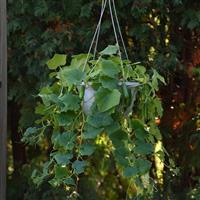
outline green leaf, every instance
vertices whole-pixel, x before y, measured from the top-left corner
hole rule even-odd
[[[137,167],[128,167],[124,169],[124,176],[129,177],[135,176],[138,175],[138,171]]]
[[[137,119],[133,119],[132,121],[131,119],[131,127],[133,128],[135,135],[138,140],[144,141],[146,138],[148,134],[148,133],[144,128],[144,124],[141,120]]]
[[[163,110],[162,103],[159,98],[155,98],[153,101],[153,105],[155,106],[155,109],[157,113],[157,116],[162,117],[163,113]]]
[[[135,165],[130,167],[131,166],[126,167],[124,170],[124,176],[129,177],[140,175],[142,175],[146,173],[150,170],[151,166],[151,162],[147,160],[141,159],[140,158],[136,160]]]
[[[37,136],[40,136],[40,134],[42,134],[44,130],[43,129],[45,128],[41,128],[39,129],[35,127],[28,127],[30,128],[26,129],[25,133],[23,134],[23,138],[21,140],[22,142],[27,143],[31,145],[33,145],[37,143],[37,141],[38,143],[40,138]]]
[[[60,99],[62,102],[64,106],[62,109],[62,111],[66,112],[67,111],[72,110],[70,111],[75,111],[79,110],[80,106],[81,99],[80,101],[79,96],[71,94],[72,93],[67,93],[65,94],[63,95],[65,96],[60,97]]]
[[[146,72],[146,68],[144,66],[140,65],[136,65],[135,69],[134,70],[138,75],[143,76]]]
[[[71,68],[67,68],[61,69],[59,73],[58,72],[58,77],[62,80],[63,84],[69,87],[72,87],[74,85],[80,85],[83,80],[84,80],[86,76],[85,71],[84,73],[81,69],[75,68],[69,67]]]
[[[65,132],[61,134],[54,133],[52,137],[52,141],[54,145],[55,148],[59,148],[60,147],[66,150],[72,150],[74,147],[76,139],[76,134],[75,134],[71,132],[67,133],[69,132]]]
[[[123,142],[120,143],[122,144],[117,144],[116,148],[114,152],[114,156],[117,162],[118,164],[119,162],[119,165],[126,167],[129,165],[129,161],[128,159],[130,154],[129,149],[128,149],[125,147]]]
[[[38,95],[42,100],[44,105],[47,106],[48,106],[53,102],[55,102],[53,101],[57,99],[56,98],[55,94],[45,94],[42,90]]]
[[[152,153],[153,151],[153,145],[151,144],[139,141],[136,141],[136,145],[134,149],[134,151],[136,154],[147,155]]]
[[[128,140],[128,136],[126,132],[121,130],[117,130],[119,131],[114,132],[111,134],[109,136],[114,146],[117,148],[120,146],[124,146],[124,141],[127,140]]]
[[[57,94],[53,93],[52,88],[48,87],[44,87],[44,89],[43,87],[38,95],[42,100],[46,107],[47,106],[48,106],[53,103],[54,104],[56,104],[60,106],[61,104],[60,100],[59,99]]]
[[[65,153],[67,154],[61,153],[56,153],[54,156],[54,158],[59,165],[67,165],[70,163],[70,159],[74,156],[71,154],[69,154]]]
[[[144,174],[148,172],[150,170],[151,166],[152,165],[150,161],[142,159],[140,159],[140,158],[136,160],[136,165],[138,169],[138,171],[141,173],[139,174]]]
[[[61,179],[68,176],[68,173],[66,167],[58,166],[56,166],[55,169],[55,176],[57,179]]]
[[[111,116],[106,113],[96,113],[90,116],[88,116],[87,121],[89,125],[95,128],[101,128],[107,126],[108,126],[113,123],[113,118],[112,120]]]
[[[144,124],[141,120],[137,119],[133,119],[131,122],[131,127],[134,129],[144,129]]]
[[[49,181],[48,182],[51,186],[56,187],[60,186],[61,182],[61,180],[56,178],[54,178]]]
[[[118,85],[118,81],[115,79],[109,77],[103,76],[101,78],[100,76],[100,81],[103,87],[111,90],[116,89]]]
[[[143,141],[147,138],[148,132],[143,129],[138,129],[134,130],[135,135],[137,139]]]
[[[77,160],[74,162],[73,161],[72,167],[74,171],[74,173],[78,175],[84,172],[84,170],[87,164],[85,161],[81,161]]]
[[[158,127],[153,123],[150,124],[150,128],[149,132],[158,140],[162,140],[162,136]]]
[[[157,92],[159,88],[158,87],[159,83],[158,85],[158,80],[162,82],[162,83],[166,85],[165,79],[155,70],[153,70],[152,82],[152,86]]]
[[[74,112],[70,112],[70,111],[66,113],[60,113],[55,115],[55,119],[56,119],[59,126],[68,126],[73,123],[75,117],[75,113]]]
[[[45,104],[39,103],[38,103],[35,109],[35,113],[41,115],[45,115],[49,113],[48,111],[50,107],[49,105],[49,107],[44,105]]]
[[[64,178],[63,183],[67,185],[75,186],[76,184],[74,180],[75,179],[73,179],[70,177],[69,177],[65,179]]]
[[[87,58],[87,54],[81,54],[77,55],[74,55],[72,60],[71,63],[70,68],[77,68],[82,71],[85,64]],[[89,55],[89,60],[90,58],[90,57],[93,55]],[[87,70],[88,66],[88,64],[86,67]]]
[[[88,125],[86,129],[83,133],[83,138],[86,139],[95,139],[101,132],[102,134],[103,128],[96,128],[89,126]]]
[[[98,108],[100,112],[104,112],[118,105],[120,102],[121,93],[116,89],[112,90],[114,91],[107,90],[109,89],[100,88],[96,93],[95,98],[96,96],[96,101]]]
[[[24,136],[28,137],[37,133],[38,132],[38,128],[34,127],[30,127],[28,128],[27,128],[24,134]]]
[[[120,68],[119,65],[118,65],[112,61],[110,60],[106,60],[102,59],[104,60],[100,61],[100,64],[99,62],[103,75],[106,76],[113,78],[115,78],[118,73],[120,72]]]
[[[102,51],[99,53],[102,55],[112,55],[117,54],[117,53],[119,49],[117,45],[108,45],[108,47],[107,47]]]
[[[164,84],[166,85],[166,83],[164,77],[163,77],[155,70],[153,70],[154,74],[152,75],[155,77],[159,80]]]
[[[120,124],[116,121],[114,122],[110,125],[104,128],[106,133],[108,133],[108,135],[110,135],[117,132],[118,131],[120,131]]]
[[[52,69],[57,69],[57,67],[62,66],[66,64],[66,57],[67,59],[66,55],[59,54],[55,54],[52,59],[51,59],[47,62],[48,68],[54,70]]]
[[[80,153],[82,156],[89,156],[93,154],[95,150],[95,146],[91,144],[83,144],[82,146],[81,144]]]

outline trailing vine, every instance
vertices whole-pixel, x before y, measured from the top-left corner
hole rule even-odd
[[[102,138],[107,141],[108,156],[114,157],[116,169],[121,176],[129,178],[135,182],[137,186],[145,185],[142,181],[141,177],[148,176],[154,160],[154,146],[162,138],[154,119],[162,117],[162,108],[160,100],[156,95],[159,82],[165,83],[164,79],[155,69],[147,71],[145,67],[138,63],[133,63],[128,60],[121,60],[118,54],[119,49],[117,45],[110,45],[99,53],[97,59],[93,59],[91,54],[89,61],[84,65],[86,61],[87,55],[83,54],[73,56],[72,61],[68,60],[66,55],[56,54],[47,64],[51,72],[49,76],[53,83],[41,89],[38,95],[42,101],[39,101],[35,112],[40,116],[36,122],[36,126],[28,128],[24,134],[23,141],[27,143],[34,144],[38,143],[50,137],[52,148],[49,159],[44,165],[43,172],[34,171],[33,176],[35,183],[39,184],[48,177],[49,183],[55,186],[65,185],[71,188],[76,188],[80,174],[85,173],[92,164],[91,161],[95,152],[102,148],[98,141]]]

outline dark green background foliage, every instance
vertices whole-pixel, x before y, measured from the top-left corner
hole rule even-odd
[[[141,62],[150,68],[154,67],[164,76],[167,82],[167,86],[163,87],[159,94],[162,99],[164,114],[160,126],[163,137],[163,144],[179,168],[178,176],[174,176],[167,166],[164,170],[164,184],[152,199],[193,199],[198,199],[200,194],[199,183],[200,168],[199,161],[200,146],[199,127],[199,94],[200,36],[200,0],[116,0],[117,8],[120,22],[128,52],[131,60]],[[51,147],[48,144],[48,140],[39,146],[31,147],[25,147],[21,142],[21,135],[27,127],[32,126],[37,117],[34,113],[34,109],[37,102],[37,93],[48,81],[48,69],[45,63],[55,52],[70,55],[87,52],[99,15],[101,2],[88,0],[31,0],[27,1],[21,0],[8,0],[8,54],[9,102],[9,140],[8,147],[9,151],[8,190],[8,199],[66,199],[67,193],[58,189],[52,189],[46,182],[39,189],[34,186],[30,177],[33,168],[41,168],[41,161],[46,160]],[[103,166],[97,155],[94,161],[94,168],[88,173],[92,174],[91,178],[82,177],[78,190],[84,200],[111,199],[123,199],[126,192],[119,180],[115,175],[115,170],[106,158]],[[108,44],[115,44],[108,8],[103,19],[99,46],[99,51]],[[96,181],[104,177],[103,185],[97,186]],[[167,158],[166,165],[170,164]]]

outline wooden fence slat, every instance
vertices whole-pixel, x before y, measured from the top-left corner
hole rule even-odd
[[[6,0],[0,0],[0,200],[6,200],[6,180],[7,166],[6,168],[7,146],[7,22],[6,17],[7,19],[6,6]]]

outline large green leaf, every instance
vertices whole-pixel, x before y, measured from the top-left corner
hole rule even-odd
[[[73,121],[75,117],[75,113],[70,111],[68,111],[68,112],[56,114],[54,116],[59,126],[69,126]]]
[[[60,105],[61,103],[59,100],[58,95],[54,94],[51,88],[49,87],[44,87],[44,89],[43,87],[38,95],[42,100],[46,107],[47,106],[48,106],[53,103],[56,104]]]
[[[52,137],[52,141],[54,145],[55,148],[59,148],[60,147],[66,150],[72,150],[74,147],[76,139],[76,134],[75,134],[72,132],[65,132],[61,134],[57,133],[54,133]]]
[[[131,127],[132,127],[134,132],[137,139],[143,141],[147,138],[148,134],[148,133],[144,128],[144,124],[141,120],[137,119],[133,119],[132,121],[131,119]]]
[[[158,86],[159,86],[158,80],[159,81],[166,85],[165,79],[155,70],[153,70],[152,82],[152,86],[157,92],[159,88]]]
[[[56,166],[55,169],[55,177],[58,179],[60,179],[68,176],[68,173],[66,167],[58,166]]]
[[[139,158],[140,159],[137,159],[134,165],[135,166],[129,166],[124,169],[124,174],[126,177],[130,177],[140,175],[142,175],[146,173],[150,170],[151,166],[151,162],[150,161]]]
[[[64,185],[65,184],[68,185],[75,186],[76,184],[74,180],[75,179],[73,179],[70,177],[66,178],[63,180]]]
[[[55,54],[52,59],[50,59],[47,63],[47,64],[50,70],[51,69],[56,69],[60,66],[62,66],[66,64],[66,60],[67,56],[65,55],[59,54]]]
[[[120,48],[116,45],[108,45],[108,47],[107,47],[102,51],[99,53],[102,55],[112,55],[117,54],[117,53],[119,49]]]
[[[120,131],[120,127],[121,129],[119,122],[116,121],[114,122],[108,126],[104,128],[106,133],[108,133],[108,135],[114,134],[119,131]]]
[[[121,93],[116,89],[112,90],[114,91],[107,90],[109,89],[100,88],[97,92],[95,96],[96,97],[96,101],[98,108],[100,112],[104,112],[118,105],[120,101]]]
[[[120,71],[120,66],[113,62],[114,61],[108,60],[102,59],[104,60],[101,60],[99,64],[100,64],[101,69],[104,76],[109,76],[107,77],[115,78],[116,76]]]
[[[64,94],[64,96],[60,97],[60,99],[62,102],[64,106],[62,107],[62,111],[66,111],[64,112],[71,110],[71,111],[75,111],[79,109],[80,107],[80,101],[79,96],[71,94],[72,93],[68,93]]]
[[[136,140],[136,145],[134,149],[134,152],[137,154],[146,155],[147,154],[151,154],[153,151],[153,145],[145,142],[137,141]]]
[[[71,63],[70,67],[73,68],[77,68],[81,70],[82,71],[86,61],[88,55],[86,54],[81,54],[77,55],[74,55],[72,60]],[[86,67],[86,71],[87,71],[89,67],[87,63]],[[91,56],[92,55],[89,55],[89,60]]]
[[[135,176],[138,175],[138,171],[137,167],[136,167],[132,166],[134,167],[128,167],[124,169],[124,176],[129,177]]]
[[[126,167],[129,165],[129,157],[130,153],[129,149],[128,149],[125,147],[123,142],[122,141],[120,145],[120,140],[119,142],[118,140],[119,143],[116,145],[115,143],[116,147],[114,152],[114,156],[118,164],[119,163],[121,166]]]
[[[108,126],[113,123],[113,120],[111,116],[106,113],[96,113],[90,116],[88,116],[87,121],[87,123],[91,126],[95,128],[105,128],[105,126]]]
[[[109,136],[113,144],[116,148],[118,151],[118,147],[120,146],[124,146],[124,141],[127,140],[128,140],[128,136],[126,132],[121,130],[117,130],[117,131],[110,134]]]
[[[74,156],[72,154],[62,153],[56,153],[54,156],[54,158],[59,165],[66,165],[70,163],[70,159]]]
[[[101,76],[103,77],[100,77],[100,81],[103,87],[111,90],[116,89],[118,85],[118,81],[116,79],[105,76]]]
[[[70,68],[66,67],[63,69],[61,69],[58,75],[58,76],[66,86],[72,87],[74,85],[80,85],[83,80],[84,80],[86,76],[85,71],[84,73],[81,69],[77,68],[69,67]]]
[[[30,127],[28,128],[27,128],[24,134],[24,137],[29,137],[37,134],[38,130],[38,128],[34,127]]]
[[[103,133],[101,132],[105,129],[101,128],[95,128],[91,126],[87,126],[83,133],[83,138],[86,139],[94,139],[101,133]]]
[[[39,137],[41,137],[44,130],[43,130],[44,128],[39,129],[35,127],[29,127],[25,132],[22,139],[22,142],[27,143],[31,145],[35,145],[41,138]]]
[[[139,174],[144,174],[148,172],[150,170],[151,166],[152,165],[150,161],[140,158],[136,160],[136,165],[138,169],[138,171],[141,173]]]
[[[95,150],[95,146],[91,144],[82,144],[80,150],[80,154],[83,156],[89,156],[93,154]]]
[[[150,131],[149,129],[150,134],[151,134],[158,140],[162,140],[162,136],[160,131],[158,127],[154,124],[156,123],[151,123],[150,126]]]
[[[87,164],[85,161],[81,161],[77,160],[74,162],[73,161],[72,167],[74,171],[74,173],[78,175],[84,172],[84,170]]]
[[[144,129],[144,124],[141,120],[137,119],[133,119],[132,121],[131,119],[131,127],[134,129]]]

